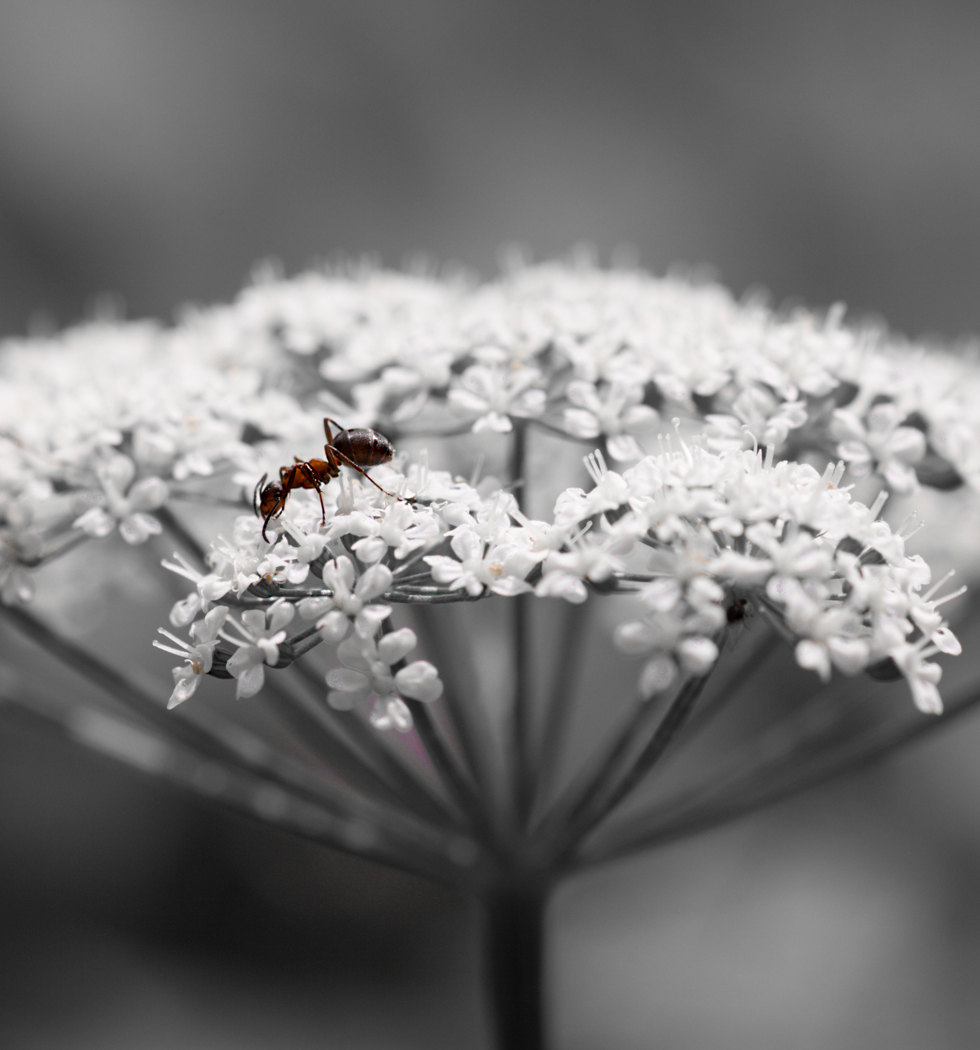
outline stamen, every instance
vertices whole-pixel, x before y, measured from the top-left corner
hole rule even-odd
[[[485,461],[485,457],[483,453],[480,453],[477,458],[475,465],[471,474],[469,483],[472,488],[476,488]]]
[[[915,511],[907,517],[898,530],[896,534],[905,539],[909,538],[925,527],[925,522],[919,519],[917,523],[918,516]]]
[[[598,486],[601,482],[608,469],[601,450],[597,449],[584,458],[584,462],[587,470],[595,485]]]
[[[161,560],[161,565],[165,568],[194,582],[200,580],[202,574],[193,568],[185,558],[179,553],[175,551],[173,557],[179,564],[174,564],[165,560]]]
[[[922,601],[927,601],[951,578],[955,575],[955,570],[951,569],[946,573],[927,590],[922,596]],[[960,590],[965,590],[965,587]]]
[[[968,589],[966,585],[962,585],[961,587],[939,599],[936,600],[932,603],[934,608],[939,606],[964,594]]]
[[[877,520],[889,496],[888,489],[882,489],[875,498],[869,509],[872,519]]]
[[[185,641],[167,630],[162,628],[157,628],[158,633],[163,635],[172,641],[180,645],[188,652],[193,650],[194,648]],[[155,641],[152,643],[160,648],[166,648],[162,644]]]
[[[184,650],[179,650],[163,644],[156,640],[153,640],[151,644],[155,647],[159,649],[182,658],[186,659],[188,655],[188,651]]]

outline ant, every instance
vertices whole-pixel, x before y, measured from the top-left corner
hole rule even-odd
[[[321,488],[340,475],[340,466],[345,465],[357,471],[383,493],[395,499],[401,499],[383,488],[367,475],[365,468],[389,462],[393,458],[394,448],[388,439],[374,430],[361,428],[345,429],[334,419],[324,418],[326,441],[324,448],[325,458],[302,461],[296,457],[293,465],[280,468],[280,480],[266,483],[267,475],[263,475],[253,494],[253,508],[256,515],[263,518],[262,537],[268,542],[266,530],[271,520],[282,514],[289,494],[294,488],[315,489],[320,500],[323,524],[326,518]],[[331,431],[331,424],[338,429],[335,436]]]

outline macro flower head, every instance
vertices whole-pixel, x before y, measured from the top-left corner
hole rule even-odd
[[[106,320],[0,348],[0,601],[8,624],[99,685],[108,700],[99,715],[156,735],[161,775],[304,835],[477,894],[491,909],[536,908],[566,875],[723,821],[889,748],[980,698],[977,688],[940,688],[944,667],[962,654],[956,602],[980,571],[970,543],[944,544],[943,507],[980,519],[980,371],[970,356],[915,349],[883,330],[847,326],[842,310],[777,312],[711,284],[557,263],[514,269],[485,284],[364,269],[258,279],[229,305],[191,310],[172,326]],[[155,648],[178,660],[158,697],[115,654],[87,651],[30,608],[49,564],[83,558],[93,544],[143,557],[166,600]],[[79,607],[113,600],[108,572],[74,598]],[[676,781],[659,773],[666,759],[684,768]]]

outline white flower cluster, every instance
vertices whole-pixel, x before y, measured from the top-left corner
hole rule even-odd
[[[637,535],[656,549],[650,560],[659,577],[639,586],[636,596],[646,614],[617,628],[616,642],[625,652],[656,652],[644,671],[640,689],[648,696],[671,687],[679,672],[701,676],[709,671],[717,655],[717,638],[729,622],[759,609],[794,643],[797,662],[828,681],[834,668],[847,675],[886,664],[906,677],[918,708],[937,714],[943,707],[936,687],[942,668],[927,659],[938,652],[959,654],[961,645],[936,609],[965,590],[934,598],[948,576],[929,589],[931,570],[919,556],[905,554],[905,535],[876,517],[884,499],[871,508],[851,500],[849,491],[838,487],[844,467],[829,465],[822,475],[809,465],[773,461],[771,446],[766,455],[745,451],[717,455],[686,444],[679,450],[644,459],[615,482],[624,486],[623,505],[630,507],[611,527],[620,535]]]
[[[961,647],[937,609],[961,590],[938,599],[922,557],[905,554],[905,536],[877,517],[885,498],[869,509],[839,486],[844,465],[817,469],[750,450],[713,451],[682,441],[620,473],[608,470],[600,452],[588,457],[595,487],[562,491],[550,522],[532,521],[520,511],[513,496],[499,491],[488,497],[443,473],[413,468],[403,475],[389,469],[384,483],[409,499],[392,501],[364,483],[328,487],[324,495],[346,503],[321,526],[318,500],[294,498],[281,534],[267,543],[256,517],[239,518],[234,544],[215,549],[212,575],[196,577],[196,589],[171,615],[175,625],[202,611],[206,617],[190,628],[195,644],[184,643],[190,668],[210,669],[200,650],[203,640],[223,638],[240,648],[225,664],[243,697],[258,691],[263,665],[279,665],[284,643],[292,653],[312,635],[308,630],[288,640],[285,628],[295,615],[314,624],[317,641],[338,644],[339,667],[327,673],[330,705],[341,709],[372,696],[375,725],[407,729],[412,719],[400,696],[431,701],[442,691],[435,668],[421,660],[393,673],[391,669],[415,644],[413,632],[403,629],[376,639],[396,604],[531,593],[581,603],[591,592],[629,594],[640,613],[617,627],[614,640],[625,653],[650,653],[639,683],[644,698],[670,689],[683,676],[703,676],[711,671],[729,623],[757,609],[794,643],[797,662],[829,681],[833,668],[847,675],[870,669],[904,675],[921,710],[939,712],[939,666],[928,661],[937,652],[957,654]],[[237,636],[211,628],[215,600],[248,608],[234,624]],[[187,668],[177,668],[173,703],[191,692]]]
[[[220,348],[147,323],[96,321],[53,337],[6,342],[0,353],[0,595],[5,603],[29,600],[33,592],[32,567],[67,550],[86,537],[103,538],[117,531],[125,542],[136,545],[162,530],[157,512],[172,496],[213,494],[213,476],[224,467],[254,458],[241,436],[249,425],[275,431],[275,420],[289,415],[280,409],[280,396],[266,387],[269,368],[245,367],[225,357]]]
[[[911,491],[921,482],[948,489],[966,482],[980,489],[980,375],[974,354],[912,347],[878,328],[845,328],[840,307],[822,317],[803,311],[780,317],[760,302],[737,302],[720,286],[654,278],[640,272],[548,265],[516,270],[496,282],[474,288],[465,283],[371,272],[349,279],[319,274],[258,284],[243,292],[236,308],[243,341],[254,340],[256,324],[276,333],[284,349],[313,358],[327,387],[350,388],[348,414],[360,424],[392,430],[422,422],[465,420],[475,429],[509,432],[515,419],[529,420],[581,440],[602,442],[609,457],[625,462],[641,458],[645,438],[656,435],[659,414],[707,420],[711,448],[777,445],[777,455],[811,449],[877,473],[897,492]]]
[[[980,489],[980,372],[972,355],[910,348],[881,330],[845,328],[841,312],[777,314],[758,301],[738,302],[720,287],[628,271],[551,265],[517,269],[488,284],[367,270],[259,280],[230,305],[188,313],[173,327],[102,320],[59,335],[7,342],[0,349],[0,597],[7,604],[31,599],[32,568],[85,540],[115,533],[134,545],[174,524],[169,501],[214,499],[245,506],[265,474],[283,491],[271,514],[240,518],[231,539],[214,544],[206,574],[183,562],[173,565],[196,589],[172,611],[172,627],[191,629],[190,642],[168,636],[183,660],[172,701],[187,699],[204,673],[233,676],[243,697],[260,689],[267,668],[286,666],[317,642],[339,647],[326,685],[335,708],[368,702],[376,725],[400,729],[410,726],[410,701],[434,699],[442,683],[424,660],[402,666],[415,636],[386,629],[392,606],[527,594],[581,603],[591,594],[628,593],[640,610],[615,632],[622,650],[649,654],[639,686],[646,697],[712,668],[720,636],[744,607],[770,618],[793,640],[798,662],[820,673],[893,670],[906,676],[921,709],[939,709],[934,651],[955,652],[958,644],[939,614],[924,561],[904,554],[904,538],[839,487],[838,461],[895,493]],[[475,487],[420,463],[375,469],[391,498],[352,475],[310,492],[311,474],[284,475],[294,456],[316,455],[323,414],[400,439],[410,434],[436,440],[471,430],[508,443],[540,430],[600,449],[588,460],[594,487],[586,493],[569,476],[549,522],[528,518],[508,488]],[[698,441],[654,454],[666,421],[676,418]]]
[[[312,451],[324,409],[350,426],[372,426],[396,440],[403,433],[450,434],[462,428],[503,434],[528,424],[601,447],[607,456],[623,465],[641,458],[668,418],[685,417],[713,450],[775,446],[777,458],[845,459],[855,476],[873,473],[895,492],[910,492],[921,482],[940,489],[980,485],[980,375],[972,355],[909,348],[883,332],[844,328],[839,309],[821,317],[803,312],[781,317],[759,302],[737,302],[719,286],[578,266],[550,265],[518,269],[486,285],[369,270],[258,281],[232,305],[189,312],[172,328],[102,319],[54,336],[9,341],[0,347],[0,595],[5,603],[30,600],[32,567],[86,538],[118,532],[134,545],[160,530],[158,511],[167,500],[213,496],[234,499],[296,454]]]

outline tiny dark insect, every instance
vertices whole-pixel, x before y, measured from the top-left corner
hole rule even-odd
[[[743,598],[734,599],[726,609],[726,619],[729,624],[733,624],[742,621],[752,614],[749,609],[747,600]]]
[[[294,488],[315,489],[320,500],[323,523],[325,523],[325,508],[322,497],[321,488],[340,475],[341,464],[354,469],[385,494],[395,499],[401,499],[383,488],[367,475],[365,468],[389,462],[395,453],[389,439],[374,430],[358,428],[348,430],[332,419],[324,418],[325,436],[324,459],[296,460],[292,466],[279,468],[280,480],[266,483],[267,474],[259,481],[253,495],[253,509],[263,520],[262,536],[268,542],[266,530],[271,520],[282,514],[289,494]],[[331,424],[339,430],[335,436],[331,431]]]

